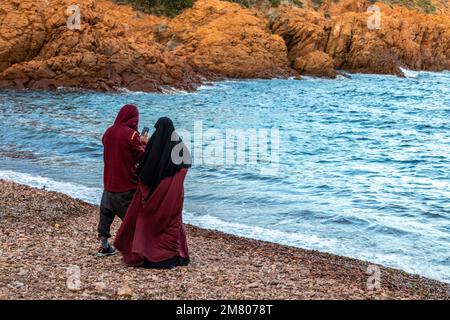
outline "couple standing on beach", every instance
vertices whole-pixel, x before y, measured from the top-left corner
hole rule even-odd
[[[189,151],[176,133],[173,123],[169,118],[163,117],[156,122],[154,134],[150,137],[138,134],[139,112],[135,105],[125,105],[121,109],[113,125],[107,129],[102,139],[104,147],[104,190],[101,201],[98,231],[101,246],[98,251],[98,256],[108,256],[116,253],[116,249],[121,252],[125,264],[150,268],[171,268],[189,263],[188,248],[182,218],[184,195],[183,182],[191,164]],[[111,225],[116,215],[123,220],[115,239],[114,248],[108,241]]]

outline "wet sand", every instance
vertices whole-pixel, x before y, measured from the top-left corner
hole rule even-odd
[[[187,234],[192,263],[187,267],[181,267],[171,270],[150,270],[123,266],[119,255],[103,258],[94,257],[98,246],[96,231],[99,208],[59,193],[50,192],[0,180],[0,299],[316,299],[450,299],[450,285],[397,270],[380,266],[380,288],[368,289],[367,282],[369,276],[366,272],[370,263],[345,257],[238,237],[187,225]],[[78,267],[80,271],[79,286],[71,277]],[[120,224],[118,219],[114,224],[114,233]]]

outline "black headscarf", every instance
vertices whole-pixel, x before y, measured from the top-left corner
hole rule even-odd
[[[150,139],[146,147],[145,154],[137,169],[137,173],[139,177],[150,189],[150,196],[163,179],[167,177],[172,176],[178,171],[183,168],[187,168],[191,167],[191,159],[189,151],[181,139],[176,133],[172,120],[166,117],[161,117],[155,124],[155,130]],[[172,152],[176,156],[172,160]]]

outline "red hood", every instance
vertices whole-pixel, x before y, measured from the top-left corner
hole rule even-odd
[[[137,107],[133,105],[129,105],[127,104],[122,107],[118,114],[114,123],[114,125],[124,125],[129,127],[137,131],[138,127],[139,117],[139,113]]]

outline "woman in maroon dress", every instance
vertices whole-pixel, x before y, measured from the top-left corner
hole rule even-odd
[[[182,213],[184,197],[183,183],[188,170],[191,165],[191,158],[188,150],[176,133],[172,121],[164,117],[159,119],[155,125],[156,129],[147,144],[145,154],[137,169],[139,180],[138,187],[121,226],[116,237],[115,246],[122,254],[124,262],[129,265],[153,268],[172,268],[179,265],[188,265],[189,257],[185,231],[182,219]]]

